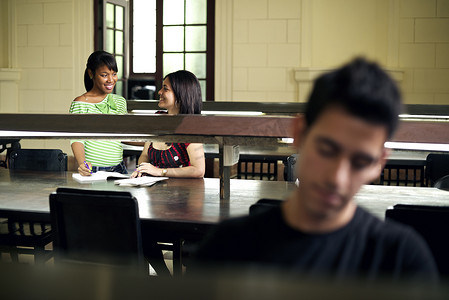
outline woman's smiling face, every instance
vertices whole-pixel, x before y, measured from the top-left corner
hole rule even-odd
[[[168,77],[164,79],[162,88],[160,89],[158,93],[159,97],[160,97],[158,106],[161,108],[167,109],[169,114],[178,114],[179,112],[179,108],[176,103],[176,98],[171,85],[169,78]]]
[[[113,70],[108,68],[106,65],[102,65],[96,69],[95,74],[91,74],[94,86],[93,85],[93,90],[96,90],[106,94],[110,94],[113,90],[118,79],[117,73]]]

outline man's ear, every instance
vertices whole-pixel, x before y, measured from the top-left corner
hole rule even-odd
[[[304,114],[299,114],[293,119],[292,126],[292,135],[294,139],[294,143],[293,144],[295,148],[299,149],[302,143],[302,141],[306,131],[306,122]]]
[[[384,147],[382,152],[381,157],[379,161],[381,170],[383,170],[391,153],[391,150],[387,148]]]
[[[375,173],[372,180],[374,180],[379,177],[387,162],[389,156],[391,152],[391,150],[387,148],[383,148],[381,155],[377,163],[376,164]]]

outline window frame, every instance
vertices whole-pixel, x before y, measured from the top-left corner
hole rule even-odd
[[[206,27],[207,32],[206,37],[207,41],[206,46],[206,90],[205,101],[214,101],[214,84],[215,79],[214,75],[215,55],[215,0],[207,0],[207,22]],[[162,68],[163,64],[163,0],[156,0],[156,73],[134,73],[132,67],[132,58],[130,64],[130,78],[140,80],[145,79],[154,81],[157,92],[162,86],[163,76],[163,72]],[[131,26],[130,31],[131,41],[133,40],[133,31]],[[134,22],[131,15],[130,22]],[[133,0],[131,0],[131,5],[133,5]],[[132,41],[130,45],[132,48]]]
[[[133,30],[133,0],[98,0],[94,2],[95,27],[94,40],[95,50],[101,50],[105,49],[106,27],[106,2],[123,6],[126,2],[125,15],[125,28],[124,32],[125,36],[124,55],[123,86],[125,93],[128,99],[128,81],[139,81],[143,80],[152,82],[156,87],[156,92],[162,87],[163,75],[162,69],[163,63],[163,0],[156,0],[156,73],[135,73],[133,70],[133,46],[132,42],[134,37]],[[215,85],[215,0],[207,0],[207,22],[206,27],[207,32],[206,37],[207,41],[206,46],[206,90],[205,101],[214,101]]]
[[[119,72],[122,72],[122,79],[118,80],[122,82],[124,94],[126,94],[121,96],[127,96],[128,92],[129,66],[129,55],[130,51],[129,46],[130,37],[129,32],[130,32],[129,27],[129,1],[125,0],[99,0],[94,2],[94,25],[96,30],[94,30],[94,45],[95,51],[100,50],[105,50],[106,46],[106,30],[108,29],[106,23],[106,4],[110,3],[124,7],[123,42],[124,40],[123,49],[123,70],[119,70]],[[115,52],[111,54],[115,56]],[[114,45],[115,48],[115,42]],[[115,94],[115,88],[114,91]]]

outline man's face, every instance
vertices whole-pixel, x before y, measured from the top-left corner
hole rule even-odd
[[[327,218],[337,217],[345,213],[345,209],[349,209],[349,204],[362,185],[371,182],[379,176],[387,155],[384,145],[387,135],[385,127],[368,123],[347,113],[342,109],[333,107],[325,110],[311,127],[299,134],[299,160],[297,171],[299,182],[298,198],[299,204],[308,216],[316,218]]]

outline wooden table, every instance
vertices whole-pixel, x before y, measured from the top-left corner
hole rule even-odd
[[[49,205],[49,194],[56,191],[57,187],[67,187],[100,190],[127,191],[131,192],[138,200],[139,212],[143,229],[159,241],[175,243],[175,247],[180,246],[179,242],[185,239],[192,240],[200,240],[214,224],[226,218],[247,214],[251,204],[264,197],[279,199],[285,198],[294,186],[291,182],[274,182],[231,180],[231,191],[229,199],[220,199],[220,182],[218,178],[193,179],[169,179],[149,187],[121,187],[116,185],[111,181],[98,182],[87,184],[82,184],[73,180],[71,172],[64,173],[21,171],[0,169],[0,216],[25,215],[31,219],[50,222]],[[181,262],[176,260],[180,255],[174,255],[175,274],[180,272]],[[174,251],[181,251],[179,247]]]
[[[145,220],[174,221],[205,223],[215,223],[222,219],[247,213],[249,205],[263,197],[283,199],[295,185],[288,182],[273,182],[241,180],[231,180],[231,194],[229,199],[219,199],[219,178],[191,179],[180,179],[172,178],[158,183],[150,187],[123,187],[114,185],[112,181],[105,181],[83,184],[73,180],[71,172],[58,173],[54,172],[20,171],[4,169],[0,169],[0,210],[4,211],[31,212],[37,214],[49,214],[49,194],[56,191],[56,187],[68,187],[101,190],[130,191],[138,200],[140,217]]]
[[[4,169],[0,169],[0,213],[7,214],[25,213],[31,214],[38,218],[41,217],[43,221],[49,221],[49,194],[56,191],[57,187],[67,187],[98,190],[129,191],[137,198],[139,207],[139,213],[142,223],[157,227],[154,234],[162,238],[182,237],[189,238],[202,236],[213,225],[223,219],[247,214],[250,205],[261,198],[267,198],[284,199],[294,187],[294,183],[282,182],[272,182],[240,180],[231,180],[231,194],[229,199],[219,199],[219,179],[215,178],[195,179],[178,179],[172,178],[149,187],[121,187],[116,185],[111,181],[96,182],[87,184],[81,184],[72,179],[72,172],[62,173],[22,171],[11,171]]]
[[[431,205],[436,206],[449,206],[449,191],[440,190],[432,187],[419,187],[397,186],[366,185],[361,188],[359,192],[355,197],[356,200],[360,206],[366,208],[367,210],[381,219],[385,219],[385,213],[386,209],[397,204]]]
[[[143,225],[160,241],[175,242],[185,239],[199,240],[216,224],[221,220],[232,217],[248,214],[249,206],[261,198],[284,199],[295,187],[294,183],[280,181],[230,180],[231,190],[229,199],[219,199],[220,187],[219,179],[214,178],[196,179],[169,179],[149,187],[122,187],[115,185],[111,181],[97,182],[89,184],[82,184],[73,180],[70,172],[64,173],[21,171],[10,171],[6,169],[0,169],[0,215],[27,214],[43,221],[50,222],[49,205],[49,194],[56,191],[56,187],[68,187],[101,190],[130,191],[138,200],[140,217]],[[408,204],[449,205],[449,192],[433,188],[384,186],[368,185],[362,187],[361,191],[356,195],[356,199],[360,205],[383,220],[387,208],[399,203]],[[181,262],[173,262],[180,269]]]
[[[168,227],[176,231],[175,235],[179,235],[183,232],[190,235],[203,234],[202,228],[209,228],[221,220],[228,218],[247,214],[250,205],[262,198],[283,199],[296,187],[290,182],[274,181],[241,180],[231,179],[231,194],[229,199],[219,199],[219,179],[215,178],[193,179],[178,179],[172,178],[149,187],[122,187],[115,185],[110,181],[82,184],[73,180],[70,172],[64,173],[21,171],[11,171],[7,169],[0,169],[0,213],[28,213],[41,216],[43,221],[49,221],[49,194],[56,191],[56,187],[68,187],[101,190],[130,191],[138,201],[141,221]],[[367,185],[362,187],[356,198],[360,206],[365,207],[372,213],[383,219],[386,208],[399,203],[438,205],[449,205],[449,192],[433,188]]]

